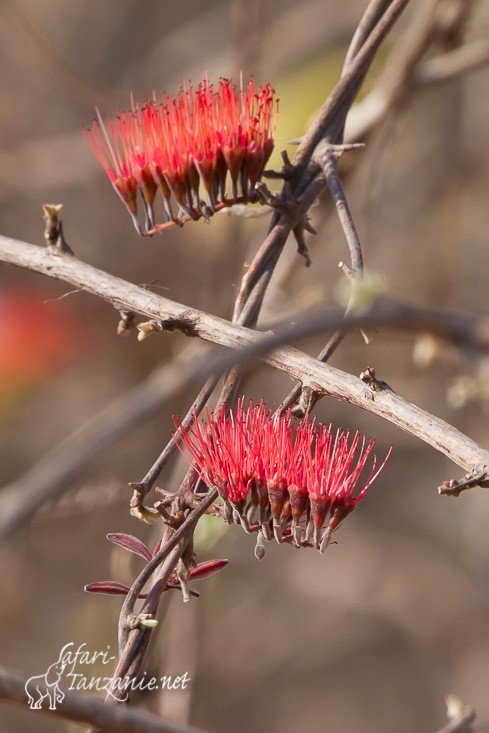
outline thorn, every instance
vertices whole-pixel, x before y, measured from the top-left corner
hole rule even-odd
[[[337,159],[341,157],[347,152],[365,147],[365,143],[348,143],[350,144],[333,145],[329,146],[329,150],[334,154]]]
[[[303,218],[302,224],[303,228],[308,232],[313,235],[317,235],[317,232],[310,222],[310,221],[307,215]]]
[[[305,266],[308,267],[313,263],[309,255],[309,251],[305,240],[304,233],[304,226],[302,222],[293,228],[293,233],[297,243],[297,252],[304,258],[305,262]]]
[[[44,232],[44,237],[46,241],[47,248],[50,254],[65,254],[74,255],[72,250],[64,238],[62,221],[60,220],[59,215],[63,208],[63,204],[45,204],[42,206],[44,213],[43,218],[46,224]]]

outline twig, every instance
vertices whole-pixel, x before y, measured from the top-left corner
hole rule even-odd
[[[489,488],[488,471],[488,466],[483,464],[476,466],[460,480],[451,479],[443,482],[438,488],[438,494],[443,495],[458,497],[463,491],[476,487],[485,488]]]
[[[85,723],[90,723],[104,729],[108,733],[158,733],[204,733],[200,729],[164,720],[153,714],[133,707],[123,706],[107,706],[97,697],[66,691],[63,701],[53,710],[44,709],[35,712],[38,714],[45,713],[60,718]],[[0,697],[5,700],[21,704],[28,711],[28,706],[25,688],[27,678],[0,666]]]
[[[351,266],[349,270],[352,279],[361,278],[363,274],[363,256],[360,242],[354,222],[338,172],[337,158],[332,147],[327,142],[318,146],[315,156],[321,167],[327,184],[335,203],[337,212],[349,250]],[[302,417],[310,413],[318,397],[309,388],[298,385],[291,390],[281,405],[283,411],[294,404],[293,414]],[[341,343],[346,333],[339,328],[330,338],[318,356],[318,361],[327,362],[336,349]],[[349,301],[345,310],[345,316],[349,314],[355,299],[355,284],[353,281]]]
[[[180,441],[178,432],[175,439],[169,441],[155,462],[151,467],[144,477],[141,482],[131,482],[130,486],[134,489],[134,493],[130,503],[131,510],[131,514],[137,517],[143,518],[143,502],[147,494],[153,487],[158,477],[177,449],[177,445]],[[182,425],[184,429],[188,428],[194,419],[196,414],[200,413],[210,396],[218,381],[218,376],[211,376],[206,382],[191,406],[182,420]]]

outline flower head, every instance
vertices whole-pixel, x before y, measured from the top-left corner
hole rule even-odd
[[[203,481],[210,486],[217,488],[225,506],[227,519],[239,523],[248,531],[258,529],[268,541],[273,533],[277,541],[291,541],[297,546],[312,545],[323,552],[329,543],[332,533],[361,500],[386,463],[392,449],[378,468],[375,455],[370,459],[375,443],[372,438],[364,439],[357,430],[353,436],[341,429],[334,432],[331,425],[318,424],[315,420],[305,420],[294,427],[290,413],[275,415],[262,404],[245,408],[241,398],[235,413],[207,413],[205,421],[196,420],[188,430],[184,430],[180,421],[174,420],[179,430],[178,436],[190,455]],[[364,470],[370,461],[370,469],[365,478]]]
[[[245,203],[256,200],[255,187],[273,150],[273,139],[276,117],[275,91],[267,82],[257,90],[253,78],[239,91],[230,79],[220,79],[215,91],[213,84],[205,78],[196,89],[182,86],[176,99],[164,93],[160,100],[156,96],[140,105],[132,100],[131,109],[117,113],[116,119],[109,117],[106,124],[97,108],[97,118],[90,129],[82,128],[85,138],[132,217],[138,232],[142,234],[153,233],[172,221],[181,222],[181,217],[196,219],[210,216],[214,211],[237,202]],[[156,225],[154,205],[158,191],[162,194],[164,223]],[[138,218],[138,193],[144,204],[146,220],[143,228]],[[172,201],[179,205],[176,217],[172,208]]]

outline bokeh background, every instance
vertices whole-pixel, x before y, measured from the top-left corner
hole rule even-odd
[[[489,494],[478,488],[454,499],[437,496],[436,485],[463,472],[434,450],[376,417],[327,398],[316,407],[319,417],[375,435],[381,456],[392,442],[394,455],[366,501],[346,522],[326,555],[270,545],[262,563],[253,557],[253,539],[212,519],[199,528],[198,558],[227,557],[231,562],[223,573],[200,584],[201,598],[184,606],[176,593],[161,605],[162,624],[146,664],[147,674],[190,674],[188,691],[140,696],[140,705],[215,732],[333,730],[337,733],[436,730],[445,722],[444,696],[451,691],[476,707],[480,721],[489,722]],[[79,258],[184,303],[230,318],[240,278],[266,231],[267,219],[214,218],[209,227],[200,222],[151,240],[141,240],[82,137],[80,126],[91,122],[96,104],[106,113],[128,104],[130,89],[143,98],[155,89],[176,92],[182,80],[237,75],[241,69],[275,85],[280,100],[277,151],[301,134],[338,77],[347,44],[366,4],[363,0],[224,0],[134,1],[1,0],[0,5],[0,229],[3,234],[42,245],[42,203],[63,203],[65,236]],[[383,123],[356,160],[346,187],[362,241],[367,269],[381,277],[388,292],[418,302],[479,311],[487,308],[489,193],[488,71],[483,69],[455,81],[413,93],[408,103]],[[109,578],[129,584],[139,569],[138,561],[105,541],[107,531],[131,532],[154,545],[159,532],[128,517],[129,481],[140,480],[170,436],[172,413],[183,414],[194,397],[191,393],[150,417],[86,464],[60,501],[41,512],[1,550],[0,663],[29,675],[42,673],[68,641],[95,650],[115,649],[119,599],[82,593],[86,582]],[[6,485],[18,478],[67,435],[188,346],[180,333],[145,340],[116,337],[117,313],[96,298],[28,272],[0,264],[0,481]],[[379,330],[367,348],[360,335],[350,334],[330,363],[355,374],[371,365],[396,391],[486,445],[489,441],[484,363],[427,340]],[[319,235],[309,241],[314,266],[306,270],[290,241],[270,288],[261,324],[319,303],[335,303],[342,274],[336,265],[347,256],[342,234],[325,197],[311,213]],[[79,727],[2,703],[0,731],[59,733]],[[276,405],[292,386],[287,378],[261,365],[249,369],[242,392]],[[489,2],[478,2],[466,36],[484,38],[489,30]],[[389,48],[422,1],[414,2],[381,53],[374,74],[381,70]],[[175,489],[185,467],[175,460],[158,483]],[[469,404],[458,406],[468,388],[481,387]],[[311,354],[321,349],[322,338],[302,344]]]

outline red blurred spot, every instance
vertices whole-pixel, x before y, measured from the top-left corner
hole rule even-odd
[[[49,377],[63,365],[71,361],[79,355],[82,349],[83,332],[72,309],[66,302],[50,300],[55,297],[51,291],[43,290],[10,289],[0,292],[0,397]]]

